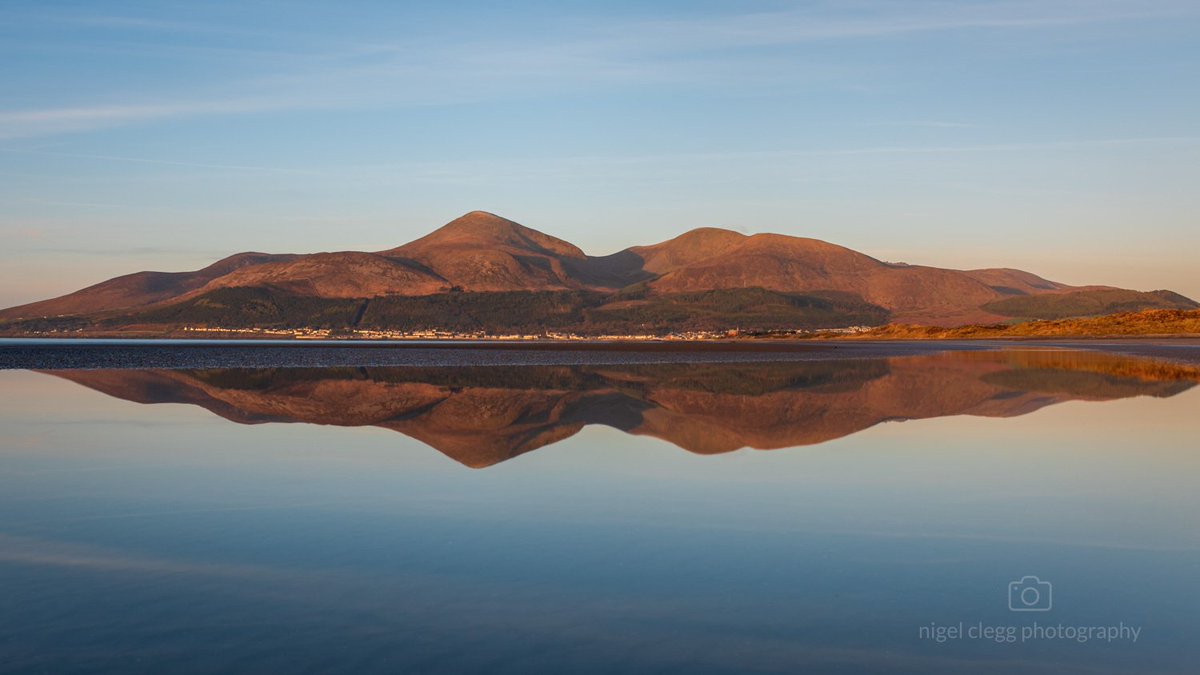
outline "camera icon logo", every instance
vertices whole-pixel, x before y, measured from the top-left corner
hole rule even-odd
[[[1050,611],[1052,607],[1052,586],[1050,582],[1040,580],[1037,576],[1027,575],[1016,581],[1008,583],[1008,608],[1014,612],[1041,612]]]

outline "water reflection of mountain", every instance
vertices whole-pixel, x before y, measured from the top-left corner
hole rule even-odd
[[[294,422],[347,426],[380,426],[416,438],[469,467],[485,467],[567,438],[589,424],[604,424],[629,433],[658,437],[694,453],[714,454],[746,447],[770,449],[819,443],[851,434],[884,421],[958,415],[1004,417],[1021,415],[1055,403],[1073,400],[1102,401],[1142,395],[1165,397],[1187,390],[1200,381],[1200,368],[1094,352],[1009,350],[988,352],[959,352],[887,359],[740,364],[491,367],[57,371],[52,374],[122,399],[143,403],[190,403],[237,423]]]

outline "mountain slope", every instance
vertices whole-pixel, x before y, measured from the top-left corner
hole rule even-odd
[[[200,288],[214,280],[243,268],[271,262],[283,262],[296,259],[296,255],[278,255],[250,252],[230,256],[197,271],[173,273],[146,271],[120,276],[60,297],[27,304],[0,311],[0,320],[79,314],[139,307],[178,297]]]
[[[985,284],[1003,295],[1024,295],[1053,292],[1071,289],[1071,286],[1048,280],[1028,272],[1009,268],[989,268],[964,271],[965,274]]]
[[[242,268],[215,279],[196,292],[202,293],[222,288],[241,288],[270,286],[299,295],[329,298],[369,298],[388,295],[425,295],[449,291],[451,284],[444,278],[408,261],[362,252],[315,253],[287,261],[271,262]]]
[[[670,260],[675,263],[649,285],[656,293],[681,293],[726,288],[759,287],[780,292],[801,293],[820,291],[838,291],[854,294],[866,302],[883,307],[902,317],[910,319],[920,316],[943,317],[954,321],[997,318],[978,308],[983,304],[1000,298],[1000,294],[982,282],[962,272],[928,267],[889,264],[849,249],[818,240],[773,234],[759,234],[737,239],[726,237],[709,244],[713,254],[707,257],[671,252],[670,248],[654,250],[653,261]]]

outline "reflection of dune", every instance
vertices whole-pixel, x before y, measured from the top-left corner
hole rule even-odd
[[[1133,357],[1108,352],[1054,348],[1013,348],[1000,351],[946,352],[930,358],[952,358],[958,361],[989,361],[1024,368],[1051,369],[1090,372],[1134,379],[1168,381],[1188,380],[1195,381],[1200,380],[1200,366],[1189,364],[1180,364]]]
[[[630,433],[660,438],[692,452],[710,455],[746,447],[769,449],[819,443],[852,434],[884,421],[967,414],[994,417],[1018,416],[1067,400],[1101,401],[1140,395],[1171,396],[1200,382],[1200,369],[1095,352],[1005,350],[982,352],[957,352],[887,359],[754,364],[654,365],[587,367],[494,367],[350,369],[54,371],[55,375],[119,398],[144,403],[176,402],[198,405],[237,423],[296,422],[348,426],[380,426],[414,437],[470,467],[485,467],[567,438],[589,424],[604,424]]]

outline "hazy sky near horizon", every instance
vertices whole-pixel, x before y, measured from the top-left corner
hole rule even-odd
[[[1148,290],[1167,287],[1200,299],[1200,4],[1192,0],[1075,0],[771,2],[696,2],[324,3],[251,0],[243,2],[5,2],[0,11],[0,254],[0,307],[56,295],[129,271],[194,269],[235,251],[379,250],[411,240],[471,209],[489,210],[602,254],[705,226],[818,237],[888,260],[966,268],[1011,265],[1070,283],[1105,283]]]

